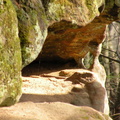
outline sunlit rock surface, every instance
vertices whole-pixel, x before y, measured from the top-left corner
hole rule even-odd
[[[72,1],[68,0],[42,0],[43,4],[44,5],[48,20],[50,24],[55,22],[63,20],[70,21],[72,23],[83,26],[84,25],[88,24],[90,22],[97,16],[99,16],[100,12],[104,9],[105,1],[103,0],[76,0]]]
[[[0,34],[1,38],[0,45],[1,58],[0,62],[1,80],[1,84],[0,91],[1,89],[0,100],[1,106],[6,106],[14,104],[18,101],[21,94],[21,81],[20,76],[21,64],[21,60],[23,67],[27,65],[37,58],[37,57],[42,49],[42,56],[41,54],[38,58],[38,60],[44,59],[45,60],[49,58],[49,60],[58,57],[64,59],[75,59],[78,64],[82,65],[82,61],[88,52],[92,54],[94,59],[89,71],[95,72],[100,80],[99,83],[104,87],[105,78],[104,69],[100,64],[98,58],[101,51],[101,45],[104,40],[104,34],[106,23],[105,21],[100,22],[99,20],[92,22],[95,17],[100,15],[104,8],[104,0],[76,0],[72,1],[66,0],[31,0],[27,1],[23,0],[0,0]],[[114,20],[119,16],[115,15],[119,12],[117,7],[111,14],[115,16],[108,18]],[[114,2],[112,5],[116,4],[119,8],[119,4]],[[47,27],[49,32],[47,37]],[[103,17],[108,17],[108,15],[104,15]],[[106,92],[104,98],[106,99]],[[105,110],[98,110],[103,112]],[[42,48],[44,43],[44,49]],[[22,52],[22,58],[20,57]],[[45,44],[44,42],[46,38]],[[82,68],[85,66],[81,66]]]
[[[93,72],[92,72],[88,70],[81,69],[77,70],[63,70],[58,74],[61,76],[67,76],[67,79],[64,81],[70,81],[75,85],[80,84],[81,86],[81,88],[74,88],[74,89],[78,90],[80,94],[79,95],[79,99],[73,102],[73,104],[77,105],[78,103],[80,107],[81,106],[88,106],[93,108],[103,113],[108,114],[109,114],[109,108],[107,94],[105,87],[106,75],[105,71],[102,65],[99,64],[101,63],[96,63],[98,64],[95,64],[94,68],[97,68],[93,70],[95,71]],[[98,72],[99,71],[101,72]]]
[[[36,120],[62,120],[60,119],[65,120],[112,120],[109,116],[95,110],[89,107],[80,107],[72,105],[65,103],[60,102],[42,103],[36,103],[36,104],[32,102],[24,102],[22,103],[17,104],[14,106],[9,107],[11,108],[2,108],[0,114],[0,119],[3,120]],[[7,113],[6,114],[4,117],[3,113]],[[19,108],[15,111],[13,110],[17,108]],[[29,108],[33,108],[31,110],[31,112]]]
[[[100,64],[99,60],[99,56],[101,52],[102,42],[104,41],[105,37],[106,23],[108,23],[111,21],[101,18],[96,18],[95,20],[88,24],[84,26],[82,25],[84,24],[79,25],[75,24],[68,20],[62,19],[62,21],[54,23],[48,28],[48,35],[42,50],[37,59],[39,62],[39,60],[48,61],[57,60],[61,59],[66,60],[74,59],[77,63],[79,67],[79,68],[83,68],[85,69],[83,64],[82,62],[86,55],[90,52],[93,56],[93,62],[89,68],[90,70],[84,74],[90,74],[88,73],[92,71],[90,79],[93,79],[92,76],[96,75],[95,81],[90,84],[86,83],[84,83],[86,89],[90,89],[86,91],[92,91],[87,93],[91,99],[87,100],[91,102],[88,105],[86,100],[87,105],[92,107],[99,111],[100,111],[106,114],[109,114],[109,110],[107,94],[105,87],[106,74],[104,69],[102,65]],[[81,78],[76,74],[73,75],[72,81],[75,81],[76,77],[80,83]],[[81,76],[82,76],[82,73],[77,73]],[[88,77],[84,78],[86,82]],[[96,98],[100,98],[97,101]],[[104,22],[102,21],[105,20]],[[93,92],[96,91],[95,93]]]

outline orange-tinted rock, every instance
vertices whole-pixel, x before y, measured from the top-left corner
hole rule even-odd
[[[103,24],[96,22],[93,21],[93,22],[83,27],[80,27],[76,26],[64,21],[59,22],[61,23],[56,23],[49,27],[49,33],[47,38],[43,47],[42,53],[39,55],[40,59],[49,60],[54,59],[57,57],[59,57],[66,60],[68,59],[72,59],[73,57],[79,64],[79,59],[84,58],[88,52],[91,52],[93,54],[98,54],[96,53],[95,53],[98,48],[98,47],[103,41],[104,37],[104,33],[106,26],[106,24]]]

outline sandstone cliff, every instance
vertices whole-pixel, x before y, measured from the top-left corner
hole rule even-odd
[[[92,84],[88,84],[90,80],[86,78],[81,82],[88,81],[84,83],[90,97],[96,95],[101,96],[100,106],[96,107],[97,106],[94,100],[95,98],[91,101],[93,106],[92,107],[99,111],[107,114],[109,113],[107,93],[106,94],[105,83],[106,75],[105,71],[103,67],[99,61],[99,56],[101,52],[101,45],[105,39],[106,33],[106,25],[119,18],[120,14],[119,7],[119,2],[116,0],[106,1],[106,8],[104,12],[103,12],[105,5],[105,1],[103,0],[56,0],[28,0],[30,1],[22,0],[1,0],[0,3],[0,49],[1,55],[0,66],[1,72],[0,93],[0,106],[7,106],[11,105],[15,103],[19,100],[21,93],[21,80],[20,75],[21,69],[30,63],[37,58],[38,61],[42,60],[52,60],[58,58],[60,58],[64,60],[75,59],[79,67],[86,69],[83,63],[85,56],[90,52],[93,57],[93,61],[90,66],[88,72],[96,75],[95,80]],[[82,80],[79,76],[77,80]],[[103,91],[99,94],[98,90]],[[93,90],[94,88],[96,92],[94,94]],[[92,76],[90,79],[94,79]],[[101,14],[100,18],[98,16]],[[100,94],[103,93],[103,96]],[[95,86],[98,85],[98,87]]]

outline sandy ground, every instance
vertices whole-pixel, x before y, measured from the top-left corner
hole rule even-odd
[[[61,119],[63,120],[69,118],[69,114],[71,115],[74,113],[73,110],[70,110],[71,105],[73,108],[77,106],[79,106],[79,94],[83,93],[82,92],[80,88],[81,88],[81,85],[77,84],[72,85],[71,81],[65,81],[66,77],[60,77],[59,74],[60,71],[67,68],[70,65],[63,65],[63,66],[59,64],[60,65],[43,65],[42,67],[37,64],[32,64],[28,67],[23,69],[23,73],[22,77],[23,83],[22,91],[23,89],[23,94],[19,102],[19,103],[16,104],[10,107],[6,107],[0,108],[0,120],[57,120]],[[65,109],[66,113],[62,113],[62,110]],[[76,70],[78,69],[68,68],[72,70]],[[63,107],[67,105],[69,107]],[[59,115],[58,112],[58,108],[59,110]],[[74,106],[72,105],[73,103],[74,105]]]
[[[66,70],[66,67],[64,66],[58,67],[60,66],[54,66],[50,65],[46,66],[45,67],[38,70],[37,68],[38,66],[36,65],[35,67],[35,65],[23,70],[23,78],[22,76],[23,81],[23,94],[20,100],[22,102],[28,101],[39,102],[57,102],[57,101],[61,102],[72,103],[76,98],[75,96],[79,94],[80,94],[80,88],[83,87],[79,84],[72,84],[72,82],[70,81],[66,81],[64,80],[68,77],[66,76],[59,76],[60,71],[65,70]],[[77,71],[79,69],[73,68],[69,68],[69,70],[73,71]],[[35,68],[34,70],[33,72],[33,68]],[[27,72],[28,71],[30,72]]]

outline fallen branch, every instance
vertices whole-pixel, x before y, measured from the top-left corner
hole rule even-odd
[[[111,115],[111,117],[118,116],[120,116],[120,113],[116,113],[116,114]]]
[[[99,55],[105,58],[109,59],[115,62],[120,63],[120,60],[116,60],[110,57],[106,56],[102,54]]]

